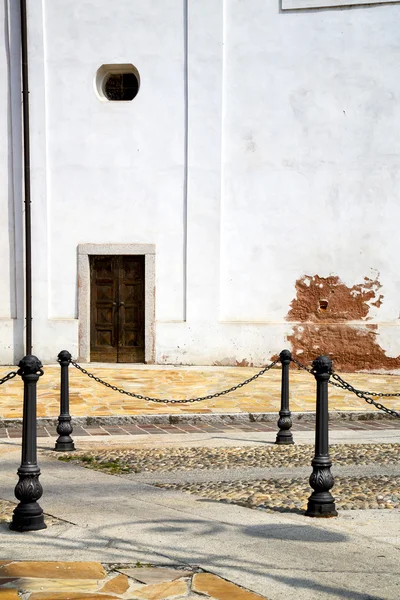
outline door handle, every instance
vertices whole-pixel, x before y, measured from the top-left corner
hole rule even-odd
[[[116,306],[117,303],[116,302],[112,302],[112,305],[115,306]]]
[[[125,303],[124,302],[120,302],[120,306],[125,306]]]

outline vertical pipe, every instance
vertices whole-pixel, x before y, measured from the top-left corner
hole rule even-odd
[[[281,407],[279,413],[279,419],[277,424],[279,428],[276,439],[276,444],[283,444],[285,445],[294,443],[293,436],[291,431],[292,424],[291,413],[289,407],[289,371],[291,359],[291,352],[288,350],[283,350],[279,355],[282,366],[281,395]]]
[[[321,356],[313,361],[313,371],[317,384],[316,411],[315,448],[315,455],[312,461],[313,470],[309,482],[314,491],[308,500],[308,506],[305,515],[312,517],[330,517],[337,516],[334,499],[329,490],[334,486],[334,480],[331,470],[332,462],[329,455],[328,401],[328,384],[332,367],[332,362],[328,356]]]
[[[15,495],[20,502],[14,510],[10,529],[16,531],[33,531],[46,528],[44,521],[43,511],[37,501],[42,496],[43,490],[39,481],[40,471],[37,462],[37,393],[36,388],[39,377],[43,375],[42,364],[36,356],[29,355],[20,360],[18,374],[20,374],[24,383],[24,396],[22,432],[22,453],[21,464],[18,470],[19,480],[15,488]]]
[[[26,331],[26,354],[30,355],[32,351],[32,263],[31,240],[31,192],[30,169],[30,129],[29,106],[28,54],[27,29],[27,17],[26,0],[20,0],[21,51],[22,63],[22,98],[23,120],[23,151],[24,173],[24,193],[25,215],[25,290],[26,294],[25,307]]]

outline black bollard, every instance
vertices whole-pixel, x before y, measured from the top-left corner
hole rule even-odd
[[[58,354],[58,361],[61,367],[60,403],[60,414],[58,418],[57,433],[60,435],[56,441],[54,451],[75,451],[74,443],[71,437],[73,430],[71,422],[71,417],[69,413],[69,375],[68,370],[71,359],[71,355],[68,351],[64,350]]]
[[[23,425],[22,430],[22,461],[17,473],[20,479],[15,488],[15,496],[20,502],[14,510],[10,529],[16,531],[33,531],[46,528],[44,521],[43,511],[37,501],[42,496],[43,490],[39,480],[40,470],[37,464],[37,427],[36,404],[36,387],[39,377],[43,375],[42,364],[36,356],[29,355],[20,360],[18,374],[21,375],[24,385]]]
[[[313,472],[310,477],[310,485],[314,490],[308,501],[308,505],[305,515],[312,517],[330,517],[337,516],[334,499],[329,490],[334,486],[334,480],[331,470],[332,462],[329,455],[328,403],[328,383],[330,376],[332,366],[332,362],[328,356],[321,356],[313,361],[313,373],[316,379],[317,385],[316,414],[315,447],[315,455],[312,461]]]
[[[291,359],[291,352],[288,350],[282,350],[279,356],[282,366],[281,398],[281,407],[279,413],[279,419],[277,423],[279,430],[276,439],[276,444],[293,444],[294,442],[292,433],[290,430],[292,426],[291,413],[289,409],[289,371]]]

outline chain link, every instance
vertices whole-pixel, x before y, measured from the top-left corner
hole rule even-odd
[[[335,380],[339,382],[335,387],[340,387],[349,391],[353,393],[360,398],[364,400],[369,404],[374,405],[378,409],[390,415],[395,417],[400,418],[400,413],[386,407],[380,403],[375,401],[371,398],[368,398],[364,392],[356,389],[350,384],[345,381],[337,374],[332,372],[331,375]]]
[[[350,384],[345,381],[337,374],[332,371],[331,376],[336,382],[329,380],[329,384],[338,388],[348,390],[367,402],[369,404],[373,405],[380,410],[400,419],[400,413],[386,407],[380,403],[366,396],[387,397],[400,397],[400,393],[382,393],[370,392],[356,389]],[[308,367],[293,357],[292,362],[296,364],[301,369],[313,374],[312,368]]]
[[[133,393],[106,382],[85,369],[76,362],[71,360],[72,365],[84,374],[95,381],[114,391],[142,400],[159,403],[170,404],[179,404],[201,402],[199,401],[210,400],[223,396],[239,389],[252,382],[264,374],[276,365],[279,361],[279,358],[265,367],[253,376],[242,382],[228,389],[216,393],[201,397],[180,400],[172,399],[160,399]],[[350,391],[370,404],[392,416],[400,418],[400,413],[386,407],[380,403],[366,396],[376,396],[385,397],[400,396],[400,394],[390,394],[367,392],[356,389],[350,384],[343,380],[338,374],[331,372],[331,376],[335,381],[329,381],[330,384],[336,387]],[[313,370],[296,359],[292,357],[291,361],[301,369],[313,375]],[[16,375],[18,373],[10,373],[2,380],[0,380],[0,384]]]
[[[10,380],[14,378],[18,373],[19,372],[15,371],[7,374],[2,378],[0,378],[0,385],[5,383]]]
[[[358,390],[356,391],[366,396],[383,397],[400,397],[400,393],[384,393],[367,391],[363,390]],[[332,381],[329,381],[329,384],[338,388],[343,389],[349,389],[345,386],[350,384],[343,385],[340,383],[336,383]],[[341,381],[344,381],[341,379],[340,377]],[[357,388],[352,388],[355,389]]]
[[[312,368],[310,367],[308,367],[296,359],[292,357],[291,360],[294,364],[295,364],[301,369],[306,371],[311,374],[313,374]]]
[[[209,395],[201,397],[180,400],[172,399],[163,399],[144,396],[130,392],[109,383],[89,372],[74,361],[70,361],[72,365],[90,378],[97,382],[114,391],[142,400],[167,404],[176,404],[193,403],[206,400],[209,400],[223,396],[243,387],[255,380],[268,371],[280,361],[276,360],[265,367],[253,376],[246,380],[226,390]]]

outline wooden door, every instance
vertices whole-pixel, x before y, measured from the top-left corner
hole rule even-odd
[[[144,362],[144,319],[145,309],[144,302],[145,298],[144,287],[144,256],[119,256],[119,274],[118,278],[119,300],[118,323],[118,362]]]
[[[144,277],[145,273],[144,256],[103,256],[90,258],[91,283],[91,361],[108,362],[144,362]]]

